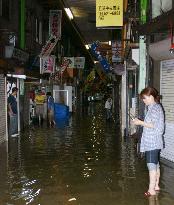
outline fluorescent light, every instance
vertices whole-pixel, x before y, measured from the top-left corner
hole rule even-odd
[[[88,51],[89,49],[89,45],[87,43],[85,46]]]
[[[22,75],[12,74],[7,74],[8,77],[20,78],[21,79],[26,79],[26,75]]]
[[[110,41],[108,41],[108,44],[111,45],[113,43]]]
[[[70,9],[68,8],[64,8],[70,20],[74,19],[73,18],[73,15]]]

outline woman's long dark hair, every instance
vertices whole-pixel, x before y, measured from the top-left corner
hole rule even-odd
[[[160,97],[157,90],[155,88],[151,87],[147,87],[143,89],[140,94],[140,98],[142,99],[145,97],[143,96],[148,96],[152,95],[153,96],[156,103],[160,103]]]

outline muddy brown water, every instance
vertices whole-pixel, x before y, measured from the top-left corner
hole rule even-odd
[[[147,189],[148,185],[148,174],[144,159],[140,159],[137,155],[136,148],[134,140],[121,137],[119,127],[112,120],[106,123],[102,105],[97,103],[91,103],[87,109],[79,110],[65,122],[59,122],[56,128],[50,129],[46,127],[40,128],[35,127],[25,131],[18,138],[10,138],[8,143],[1,144],[0,149],[0,205],[96,205],[174,205],[174,163],[162,159],[161,167],[162,171],[161,182],[161,192],[155,197],[145,198],[143,194]]]

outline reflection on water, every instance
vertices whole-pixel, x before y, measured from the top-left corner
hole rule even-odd
[[[158,195],[154,196],[150,196],[148,199],[149,201],[149,205],[160,205],[159,202]]]
[[[23,205],[27,204],[34,205],[66,205],[70,204],[75,205],[168,205],[174,205],[174,199],[173,193],[174,187],[174,171],[173,163],[163,161],[162,166],[162,170],[161,191],[157,197],[147,199],[142,194],[147,190],[148,182],[148,174],[144,160],[137,159],[134,142],[130,139],[125,140],[120,137],[119,128],[115,126],[113,122],[106,123],[101,105],[93,103],[86,109],[70,118],[68,122],[62,122],[64,126],[57,126],[53,129],[41,128],[32,128],[21,135],[20,138],[13,138],[9,140],[8,149],[6,145],[2,145],[0,152],[0,164],[1,168],[0,177],[0,205]]]

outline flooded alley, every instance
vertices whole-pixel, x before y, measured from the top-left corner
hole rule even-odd
[[[1,145],[0,162],[1,169],[0,176],[0,205],[72,205],[168,205],[174,205],[174,164],[168,161],[162,160],[161,166],[162,170],[161,183],[161,191],[157,196],[148,198],[144,197],[144,193],[147,189],[148,185],[148,173],[144,159],[137,156],[135,143],[133,139],[126,139],[121,137],[118,124],[113,121],[106,122],[102,103],[92,102],[86,110],[79,110],[74,114],[65,122],[58,122],[57,127],[49,129],[43,126],[43,128],[33,127],[20,135],[20,137],[10,138],[8,144]],[[8,150],[5,156],[4,149]]]

